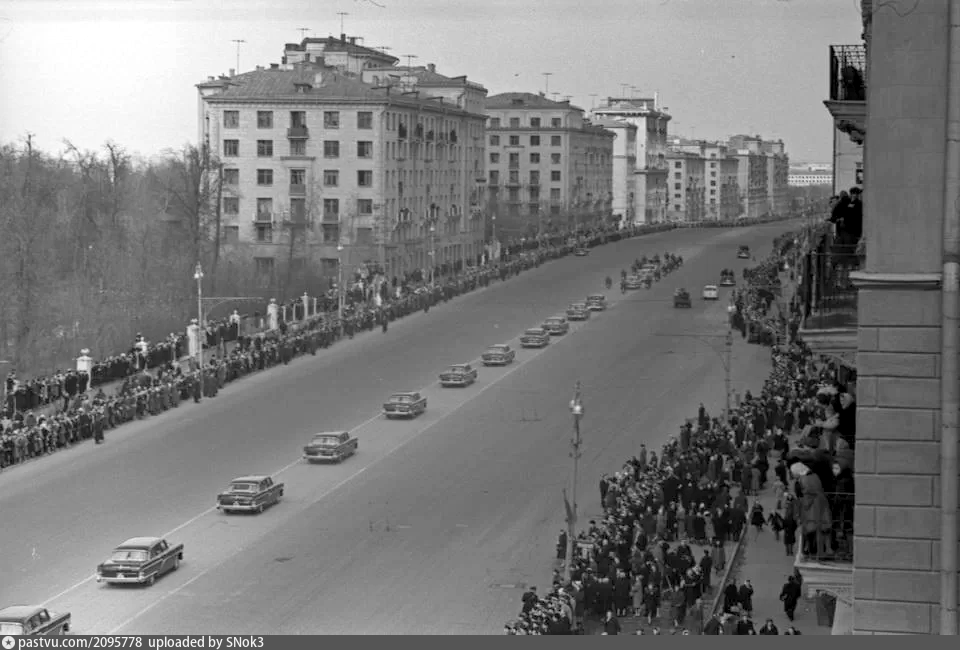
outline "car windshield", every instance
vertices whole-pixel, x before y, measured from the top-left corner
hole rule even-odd
[[[145,562],[147,559],[147,551],[140,549],[117,549],[112,553],[110,560],[114,562]]]
[[[493,346],[488,349],[489,352],[497,353],[501,353],[506,351],[508,347],[501,345],[495,345],[497,346]]]
[[[449,370],[452,372],[462,372],[466,371],[466,367],[463,365],[452,365]]]
[[[259,488],[257,483],[247,482],[235,482],[231,484],[230,490],[231,492],[250,493],[254,493],[258,492]]]
[[[398,394],[391,397],[390,401],[397,402],[410,402],[414,401],[413,395],[403,394]]]
[[[21,623],[15,622],[0,622],[0,636],[18,636],[23,635],[23,627]]]
[[[340,442],[339,438],[332,436],[325,436],[319,437],[313,439],[312,444],[323,447],[334,447],[339,446]]]
[[[546,324],[551,325],[559,325],[562,321],[561,319],[555,318],[548,318],[545,322]]]
[[[529,329],[524,332],[528,335],[540,335],[542,334],[542,330],[538,328],[533,328],[535,329]]]
[[[588,301],[603,301],[605,298],[603,296],[595,295],[594,296],[590,296],[588,297]]]

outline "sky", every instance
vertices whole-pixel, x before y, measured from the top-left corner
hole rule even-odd
[[[487,87],[490,95],[510,91],[555,92],[586,109],[609,96],[659,94],[661,103],[673,117],[669,132],[701,139],[721,139],[736,133],[760,133],[766,138],[782,138],[793,161],[829,161],[832,156],[832,121],[822,102],[828,93],[828,45],[860,43],[860,11],[856,0],[67,0],[0,0],[0,143],[21,142],[31,133],[36,146],[52,153],[64,150],[64,139],[83,149],[98,149],[108,140],[147,157],[197,140],[197,83],[235,68],[241,71],[280,62],[284,44],[307,36],[323,37],[343,31],[372,47],[389,47],[393,56],[416,55],[414,65],[436,64],[438,72],[451,76],[464,74]]]

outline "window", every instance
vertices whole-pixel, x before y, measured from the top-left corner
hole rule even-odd
[[[257,147],[258,157],[273,157],[273,140],[257,140]]]
[[[711,177],[713,177],[715,178],[717,174],[716,171],[711,171]]]
[[[716,199],[715,198],[711,198],[710,200],[710,204],[713,205],[717,204],[716,203]]]
[[[306,199],[302,198],[290,198],[290,216],[292,221],[296,223],[302,223],[306,221]]]
[[[677,199],[681,199],[682,197],[683,196],[679,193],[675,193],[677,194],[674,194],[674,198]]]
[[[674,167],[677,169],[683,168],[682,167],[682,163],[681,161],[677,161],[674,163]]]
[[[257,186],[272,186],[273,182],[273,170],[269,169],[257,169]]]
[[[674,186],[675,190],[680,190],[682,187],[682,183],[675,183]]]
[[[674,206],[674,210],[677,211],[678,211],[682,208],[681,207],[679,204],[675,204]]]
[[[509,136],[509,145],[512,146],[519,146],[520,144],[520,136],[516,135],[513,135]]]
[[[491,135],[490,138],[490,145],[493,146],[499,146],[500,144],[500,137],[497,135]]]
[[[710,192],[711,195],[715,195],[716,193],[716,189],[711,189]]]
[[[324,114],[323,124],[325,129],[339,129],[340,121],[340,115],[339,111],[324,111],[323,116]]]
[[[716,162],[710,162],[710,166],[711,168],[715,168],[716,166]]]
[[[539,164],[541,161],[541,157],[539,153],[531,153],[529,158],[531,164]]]
[[[551,153],[551,163],[554,164],[560,164],[561,162],[561,154],[557,153],[553,153],[552,155]]]
[[[223,169],[223,184],[230,186],[235,186],[239,184],[239,169]]]
[[[509,173],[509,184],[518,185],[519,183],[519,170],[510,170]]]
[[[556,118],[556,117],[551,119],[551,127],[554,128],[561,128],[562,126],[562,119],[560,118]]]
[[[357,128],[359,129],[368,130],[373,128],[373,113],[368,111],[359,111],[357,114]]]
[[[520,159],[520,153],[509,153],[509,166],[513,168],[519,167]]]
[[[260,129],[268,129],[273,128],[273,111],[257,111],[257,127]]]
[[[290,156],[300,157],[302,156],[306,156],[306,140],[289,140]]]
[[[327,224],[322,226],[322,241],[325,243],[340,243],[340,231],[339,224]]]
[[[530,187],[529,190],[530,201],[539,201],[540,195],[540,191],[539,187]],[[536,209],[539,209],[539,206],[536,206]],[[533,206],[530,207],[533,208]]]
[[[306,169],[290,169],[290,185],[305,185],[306,177]]]
[[[223,140],[223,155],[226,157],[235,157],[239,156],[239,140]]]
[[[489,173],[489,183],[492,185],[497,185],[499,182],[499,170],[491,170]]]
[[[556,135],[555,136],[551,136],[551,146],[561,146],[562,144],[562,136]]]
[[[271,219],[273,214],[272,207],[272,198],[257,198],[257,214],[259,218]]]
[[[561,199],[561,188],[550,188],[550,199],[555,201]]]
[[[340,152],[339,141],[324,141],[324,158],[339,158]]]
[[[509,123],[510,127],[512,128],[516,128],[520,127],[520,119],[518,118],[510,118]]]
[[[373,158],[373,141],[357,141],[357,154],[358,158]]]
[[[540,146],[540,136],[536,135],[534,136],[530,136],[530,146]]]
[[[541,118],[537,117],[534,117],[530,119],[530,124],[531,128],[540,128],[541,126]]]
[[[500,159],[500,154],[498,153],[490,153],[489,156],[489,162],[494,164],[499,163]]]
[[[290,111],[290,124],[291,128],[306,128],[306,111]]]
[[[264,276],[268,277],[272,276],[274,268],[274,259],[266,257],[257,257],[255,260],[255,265],[257,276]]]
[[[369,215],[373,214],[373,199],[358,199],[357,204],[357,211],[358,215]]]
[[[675,179],[680,180],[682,179],[682,172],[676,172],[675,175]]]
[[[710,186],[714,187],[718,184],[717,183],[715,180],[711,180],[710,182]]]
[[[328,198],[323,200],[323,215],[325,219],[332,218],[336,220],[339,216],[339,199],[332,199]]]
[[[228,245],[239,243],[239,226],[235,225],[228,225],[223,227],[223,235],[224,243]]]
[[[357,183],[359,187],[372,187],[373,183],[373,170],[359,170],[357,173]]]
[[[339,170],[324,170],[323,175],[324,182],[324,186],[329,187],[337,187],[339,184]]]
[[[551,170],[551,181],[553,182],[557,182],[561,181],[561,171],[557,170],[553,170],[552,172]]]
[[[233,110],[228,110],[223,112],[223,122],[224,128],[231,129],[239,128],[239,111]]]
[[[223,213],[227,215],[234,215],[239,214],[239,197],[223,197]]]
[[[491,118],[490,121],[488,128],[500,128],[501,126],[501,122],[500,118]]]
[[[529,171],[529,181],[530,185],[540,185],[540,171]]]

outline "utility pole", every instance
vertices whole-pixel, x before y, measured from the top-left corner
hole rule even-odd
[[[564,489],[564,499],[567,517],[567,544],[564,568],[564,582],[569,583],[570,581],[576,543],[576,530],[578,514],[577,493],[581,441],[580,421],[584,413],[581,397],[581,384],[577,380],[574,396],[570,403],[570,408],[573,419],[573,435],[571,441],[571,451],[570,455],[573,460],[569,502]]]
[[[240,72],[240,49],[242,44],[246,43],[246,41],[242,39],[233,39],[232,42],[236,44],[237,51],[236,52],[236,73],[239,74]]]
[[[549,95],[549,77],[553,75],[553,73],[549,72],[543,72],[545,73],[541,73],[545,80],[545,89],[544,93],[545,95]]]

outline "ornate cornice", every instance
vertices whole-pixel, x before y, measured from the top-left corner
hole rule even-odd
[[[842,132],[848,135],[851,141],[856,144],[861,145],[865,142],[866,130],[864,126],[862,126],[853,120],[837,119],[835,122],[837,128]]]
[[[941,283],[941,273],[879,273],[860,271],[850,272],[850,279],[859,290],[917,290],[922,291],[939,290]]]
[[[855,144],[863,144],[866,134],[866,101],[840,101],[828,100],[823,103],[834,118],[835,127],[848,135]]]

